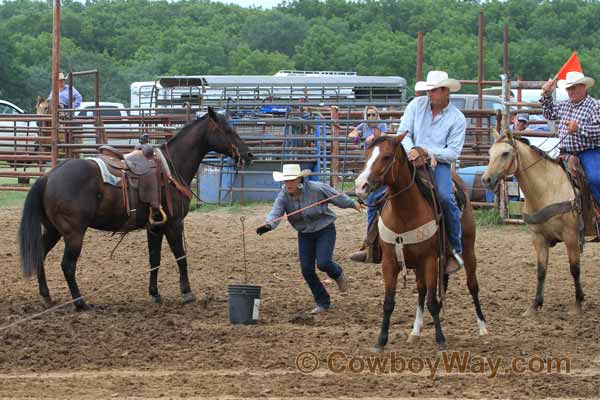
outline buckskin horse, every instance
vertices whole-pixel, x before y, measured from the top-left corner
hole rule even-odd
[[[48,253],[62,237],[66,245],[61,264],[76,310],[85,310],[89,308],[80,293],[75,277],[77,259],[81,252],[85,232],[89,228],[115,232],[119,231],[146,228],[151,270],[150,274],[149,293],[153,301],[159,303],[161,299],[157,286],[158,268],[160,264],[162,239],[165,235],[179,267],[181,295],[184,303],[194,301],[195,297],[190,288],[188,277],[188,264],[183,243],[184,219],[188,212],[191,195],[189,188],[203,158],[210,150],[232,157],[238,162],[249,162],[252,156],[247,146],[224,118],[209,107],[206,115],[182,128],[177,134],[159,147],[172,175],[171,183],[163,190],[159,203],[172,210],[165,224],[154,226],[147,223],[148,207],[138,203],[138,214],[145,217],[135,219],[132,224],[121,188],[103,182],[99,164],[89,159],[69,159],[62,162],[34,183],[25,200],[18,236],[23,274],[28,277],[37,274],[40,295],[46,306],[52,303],[45,276],[44,261]]]
[[[395,244],[380,237],[380,244],[382,251],[382,266],[385,288],[385,293],[381,331],[374,351],[381,351],[387,343],[391,315],[394,309],[397,280],[402,259],[408,268],[415,268],[418,293],[418,301],[413,329],[408,339],[409,344],[419,340],[423,323],[424,300],[427,296],[427,306],[435,324],[435,336],[439,349],[444,350],[446,346],[439,315],[441,307],[438,297],[438,284],[446,286],[449,277],[444,273],[443,282],[439,282],[440,269],[445,267],[438,262],[440,243],[442,236],[433,205],[419,188],[421,184],[416,173],[416,167],[408,159],[401,142],[406,134],[397,136],[385,136],[377,138],[366,150],[366,162],[363,170],[356,180],[355,185],[357,195],[362,198],[383,185],[387,185],[389,196],[381,212],[379,223],[380,235],[383,229],[395,237]],[[474,303],[480,335],[487,335],[486,321],[480,307],[479,290],[476,274],[475,239],[475,224],[472,208],[467,198],[461,219],[463,252],[468,287]],[[458,177],[453,173],[453,177],[456,182]]]
[[[511,175],[515,176],[525,196],[523,210],[524,216],[533,233],[533,244],[537,258],[537,283],[536,294],[532,305],[524,312],[524,316],[534,316],[542,306],[544,301],[544,285],[548,263],[549,249],[559,242],[564,242],[567,250],[571,274],[575,285],[576,312],[580,312],[584,296],[580,281],[580,257],[581,253],[578,223],[578,216],[575,204],[575,192],[565,172],[558,161],[552,159],[540,150],[535,149],[526,143],[513,137],[510,132],[501,136],[495,131],[496,141],[489,151],[490,159],[487,169],[482,178],[483,184],[490,189],[495,187],[501,179]]]

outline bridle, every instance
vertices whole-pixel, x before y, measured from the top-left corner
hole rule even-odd
[[[515,140],[512,138],[504,142],[510,145],[513,151],[513,156],[504,176],[506,177],[510,177],[515,175],[519,169],[520,163],[518,150],[516,146]],[[511,172],[511,169],[514,163],[515,166],[514,171]],[[527,167],[530,168],[533,164],[529,166]]]
[[[369,186],[374,188],[378,188],[382,186],[386,176],[391,170],[392,174],[392,181],[395,182],[396,180],[394,169],[392,169],[398,158],[397,157],[399,151],[397,147],[392,159],[384,169],[377,179],[371,179],[371,176],[367,181]],[[387,199],[393,198],[407,191],[415,184],[416,178],[416,167],[409,164],[409,169],[412,169],[411,174],[411,180],[409,184],[403,188],[396,192],[392,193],[388,195]],[[408,162],[408,158],[406,156],[403,161],[400,165]],[[400,142],[396,146],[402,146]]]

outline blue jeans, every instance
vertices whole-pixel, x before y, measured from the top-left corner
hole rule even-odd
[[[460,217],[460,211],[453,193],[453,188],[450,164],[438,163],[434,170],[434,182],[441,205],[443,209],[447,232],[448,232],[450,244],[455,251],[462,254],[462,245],[461,241],[462,233]]]
[[[367,224],[367,234],[372,221],[376,216],[378,211],[382,206],[384,204],[376,205],[383,197],[387,191],[387,186],[383,186],[378,189],[370,193],[367,197],[367,207],[368,205],[367,214],[368,219]]]
[[[600,148],[595,148],[578,153],[577,155],[585,172],[590,190],[596,202],[600,205]]]
[[[331,279],[337,279],[343,272],[341,267],[331,259],[332,257],[336,239],[336,231],[334,223],[333,223],[319,231],[311,233],[304,233],[298,232],[298,249],[302,274],[311,291],[316,304],[326,309],[330,307],[330,297],[316,273],[315,264],[318,269],[326,273]]]

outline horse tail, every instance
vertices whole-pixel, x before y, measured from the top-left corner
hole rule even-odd
[[[43,199],[47,180],[45,176],[38,179],[29,191],[25,201],[20,225],[18,233],[18,239],[20,251],[21,265],[21,269],[25,277],[30,277],[39,270],[43,263],[45,258],[42,235]]]

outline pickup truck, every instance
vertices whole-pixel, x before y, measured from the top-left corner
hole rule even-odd
[[[102,118],[109,117],[120,117],[126,119],[129,115],[123,104],[115,102],[99,102],[98,109],[95,102],[82,102],[79,107],[74,113],[74,118],[83,119],[89,119],[92,123],[83,123],[81,126],[81,131],[83,135],[82,143],[87,144],[97,144],[95,136],[97,127],[94,118],[99,111]],[[122,145],[132,145],[137,143],[138,139],[124,139],[111,137],[111,134],[118,134],[130,132],[134,127],[127,123],[110,123],[103,121],[102,127],[107,138],[107,144],[119,146]]]

